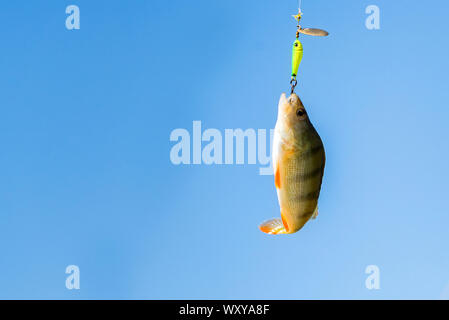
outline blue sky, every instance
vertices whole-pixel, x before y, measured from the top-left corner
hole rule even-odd
[[[5,2],[0,13],[0,108],[0,217],[0,298],[71,299],[340,299],[436,299],[447,296],[449,280],[447,185],[448,133],[448,44],[445,38],[447,3],[441,0],[428,3],[413,1],[303,1],[303,25],[324,28],[332,34],[327,38],[302,37],[304,52],[297,89],[326,148],[327,161],[321,196],[319,218],[294,235],[272,238],[258,231],[259,222],[280,215],[272,176],[259,176],[259,165],[173,165],[170,160],[170,133],[178,127],[192,131],[192,121],[201,120],[203,128],[273,129],[279,95],[289,90],[291,48],[295,32],[296,1],[75,1]],[[365,8],[372,3],[380,7],[381,30],[365,29]],[[81,14],[81,30],[65,29],[65,7],[78,4]],[[365,289],[365,267],[376,264],[380,270],[380,290]],[[79,266],[81,290],[67,290],[65,268],[73,264]]]

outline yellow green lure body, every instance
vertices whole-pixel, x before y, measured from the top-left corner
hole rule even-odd
[[[296,77],[298,73],[299,66],[301,62],[303,55],[303,47],[301,42],[297,39],[296,39],[293,45],[292,54],[292,73],[291,75],[293,79],[296,79]]]

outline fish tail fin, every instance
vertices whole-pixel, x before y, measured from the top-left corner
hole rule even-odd
[[[259,227],[259,229],[263,232],[269,234],[287,234],[289,233],[285,228],[283,223],[281,219],[277,218],[263,222]]]

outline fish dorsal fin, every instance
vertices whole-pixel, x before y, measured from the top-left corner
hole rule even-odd
[[[318,215],[318,206],[317,206],[314,211],[311,218],[314,219],[316,219]]]

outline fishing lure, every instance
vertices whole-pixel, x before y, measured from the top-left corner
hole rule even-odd
[[[302,44],[299,39],[300,32],[302,34],[317,36],[326,36],[330,34],[326,31],[321,29],[311,28],[303,28],[299,25],[303,14],[300,8],[298,10],[298,14],[293,16],[297,22],[296,40],[294,41],[292,51],[292,67],[291,80],[292,90],[291,92],[292,94],[297,83],[296,77],[297,78],[299,66],[302,60],[303,56],[303,48]]]
[[[300,63],[301,63],[303,55],[303,48],[302,43],[298,40],[300,39],[296,39],[293,44],[292,57],[292,73],[291,75],[292,79],[296,79]]]

